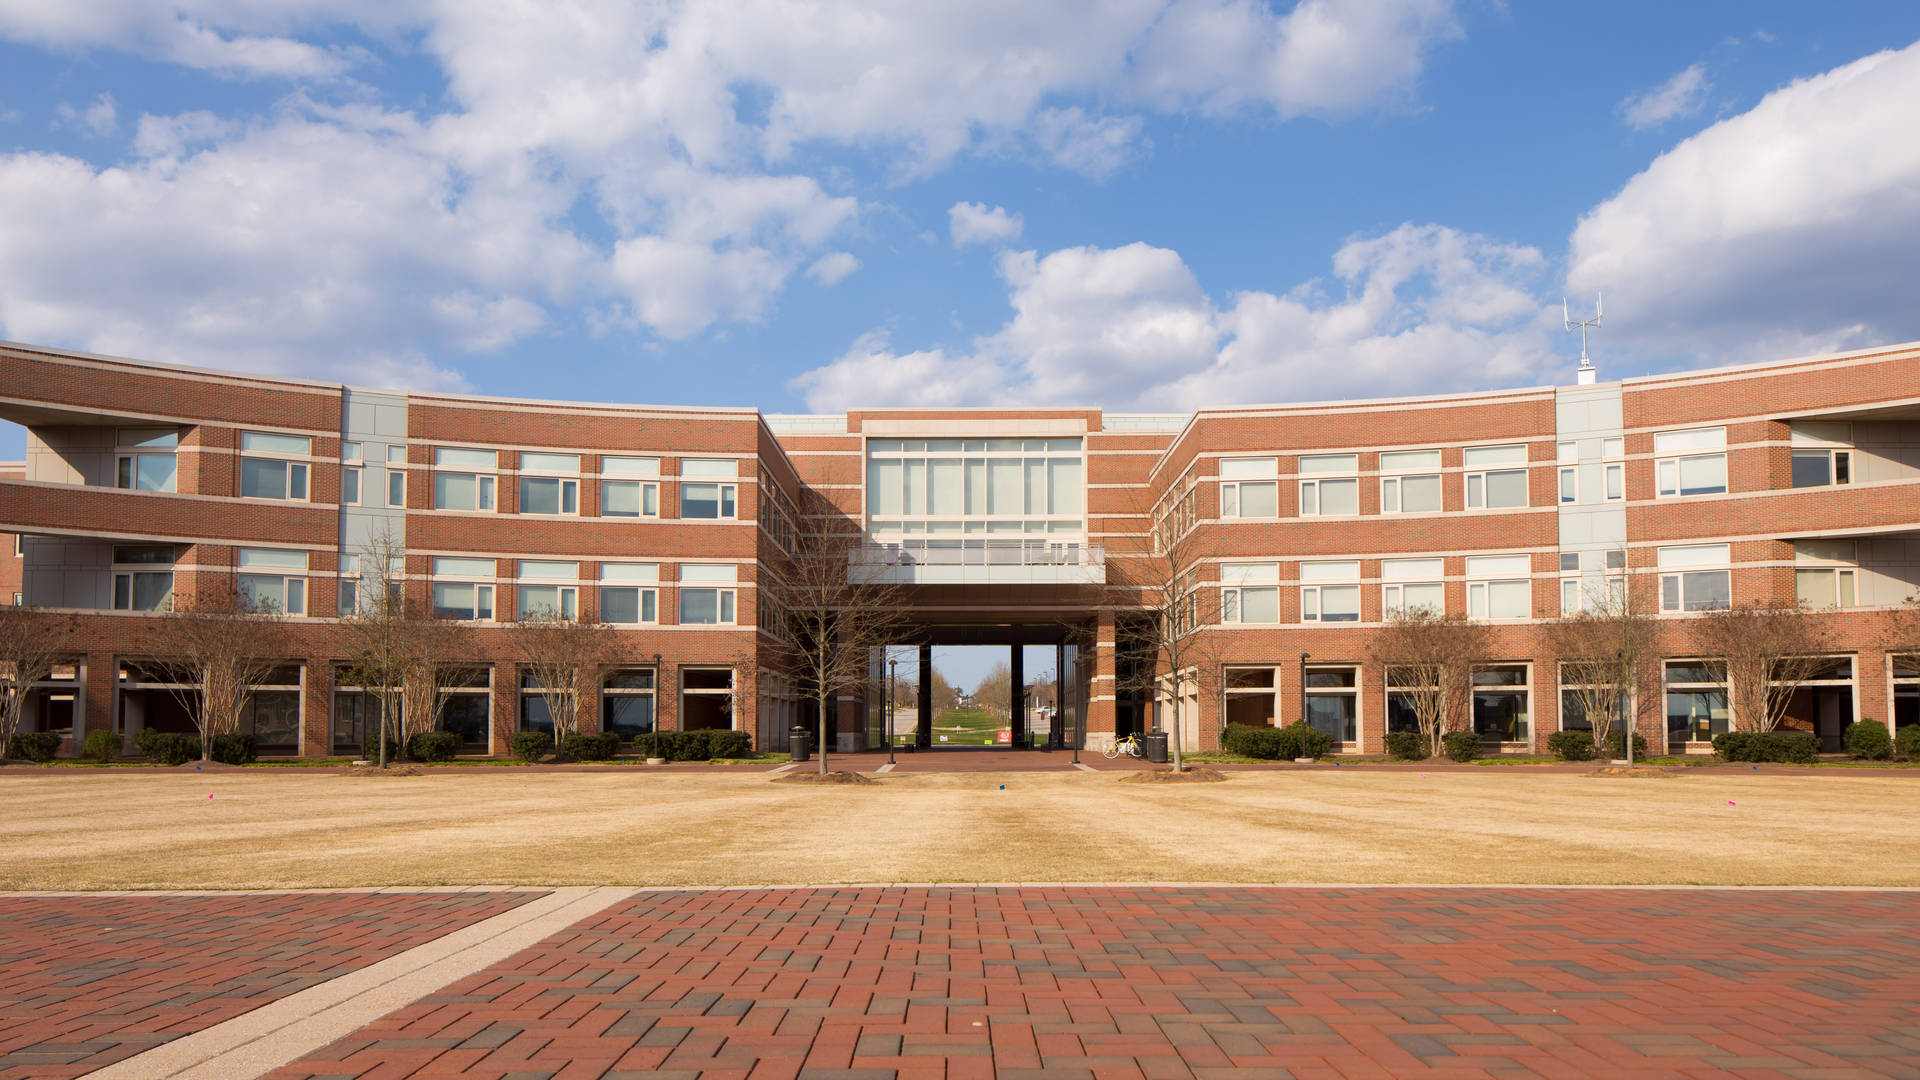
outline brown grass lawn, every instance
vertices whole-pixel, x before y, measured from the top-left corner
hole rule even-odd
[[[266,888],[478,883],[700,885],[870,882],[1167,881],[1437,883],[1651,883],[1920,885],[1920,780],[1874,773],[1792,776],[1690,775],[1669,779],[1598,778],[1569,773],[1241,772],[1225,784],[1121,785],[1111,773],[911,774],[856,787],[773,784],[764,773],[548,773],[532,770],[387,778],[274,770],[210,774],[109,770],[14,773],[0,778],[0,889]]]

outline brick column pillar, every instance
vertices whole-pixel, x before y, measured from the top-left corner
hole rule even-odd
[[[81,692],[84,708],[76,710],[71,735],[71,752],[77,753],[84,740],[85,733],[94,730],[115,731],[117,664],[113,654],[89,653],[79,659],[82,667],[75,675],[84,683]],[[128,741],[124,743],[125,752],[131,752],[132,743]]]
[[[332,753],[331,708],[333,681],[333,669],[330,660],[309,660],[303,663],[301,721],[299,752],[303,757],[322,757]]]
[[[1082,660],[1091,664],[1090,686],[1084,723],[1089,748],[1104,747],[1117,732],[1117,641],[1116,616],[1113,610],[1103,608],[1097,612],[1092,654]]]
[[[679,711],[679,678],[677,665],[663,658],[658,664],[656,679],[656,728],[661,731],[674,731],[681,730]]]
[[[492,734],[488,754],[498,757],[508,753],[508,744],[512,735],[517,732],[519,724],[519,693],[517,668],[512,662],[503,661],[492,664],[492,684],[490,708],[490,725]]]

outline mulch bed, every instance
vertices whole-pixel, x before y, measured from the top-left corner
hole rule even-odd
[[[774,778],[774,782],[785,783],[820,784],[875,784],[880,782],[875,779],[862,773],[846,771],[831,771],[823,774],[816,772],[801,772],[782,775]]]
[[[1176,771],[1170,767],[1143,771],[1131,772],[1119,778],[1119,782],[1128,783],[1204,783],[1221,782],[1227,780],[1228,776],[1214,769],[1203,767],[1192,767],[1182,771]]]

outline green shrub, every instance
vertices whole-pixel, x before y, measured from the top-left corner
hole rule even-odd
[[[732,730],[708,731],[706,759],[725,758],[739,758],[752,755],[753,747],[751,734],[745,731]]]
[[[1727,732],[1713,737],[1714,752],[1724,760],[1736,762],[1773,762],[1806,764],[1816,762],[1819,751],[1819,737],[1810,732],[1794,731],[1776,731],[1772,732]]]
[[[650,757],[657,756],[669,761],[705,761],[717,758],[732,758],[745,757],[752,753],[752,738],[748,732],[729,730],[698,730],[694,731],[662,731],[635,736],[632,745],[635,752]]]
[[[1622,746],[1622,730],[1617,728],[1609,732],[1607,742],[1607,753],[1611,758],[1618,759],[1623,757]],[[1636,761],[1645,759],[1647,755],[1647,742],[1645,736],[1636,732],[1633,736],[1633,747],[1634,757]]]
[[[1477,733],[1469,731],[1458,731],[1446,734],[1443,739],[1443,751],[1446,757],[1457,762],[1469,762],[1480,756],[1481,740]]]
[[[1583,730],[1562,730],[1551,734],[1548,739],[1548,749],[1563,761],[1585,761],[1593,759],[1595,755],[1595,747],[1592,732]]]
[[[1331,751],[1334,741],[1331,736],[1313,727],[1304,721],[1297,721],[1279,730],[1279,752],[1277,756],[1283,759],[1319,758]]]
[[[391,731],[383,732],[382,726],[376,723],[369,726],[364,735],[362,746],[362,757],[376,762],[380,760],[380,742],[384,734],[387,744],[387,758],[389,762],[403,760],[407,757],[404,741]]]
[[[1226,752],[1256,759],[1273,760],[1282,757],[1282,734],[1280,730],[1270,727],[1245,724],[1228,724],[1223,734],[1222,747]]]
[[[1894,748],[1893,740],[1884,725],[1876,721],[1868,720],[1848,725],[1843,733],[1843,745],[1847,753],[1854,758],[1868,760],[1888,760],[1893,756]]]
[[[176,766],[201,757],[200,739],[195,735],[183,733],[169,733],[143,728],[135,737],[136,748],[145,756],[163,765]]]
[[[1385,748],[1390,757],[1401,760],[1424,760],[1428,755],[1428,740],[1423,734],[1416,732],[1390,732],[1385,737]]]
[[[100,763],[110,763],[118,759],[123,741],[119,735],[109,731],[98,730],[88,732],[83,739],[81,757]]]
[[[53,761],[58,753],[62,737],[53,732],[22,732],[11,736],[6,745],[6,757],[18,760],[22,759],[44,764]]]
[[[248,733],[233,732],[214,736],[209,757],[216,762],[232,765],[243,765],[253,763],[257,757],[257,750],[254,736]]]
[[[617,732],[590,734],[575,732],[565,735],[560,742],[560,753],[562,757],[580,761],[597,761],[610,760],[618,755],[621,740]]]
[[[1895,748],[1898,755],[1907,760],[1920,760],[1920,723],[1900,728],[1894,739]]]
[[[509,738],[508,747],[511,756],[521,761],[532,762],[551,753],[553,749],[553,739],[550,733],[542,731],[524,731],[516,733]]]
[[[461,737],[458,733],[446,731],[418,732],[408,738],[406,745],[406,757],[423,762],[449,762],[454,760],[461,746]]]

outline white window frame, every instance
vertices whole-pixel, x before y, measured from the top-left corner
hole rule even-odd
[[[1803,566],[1795,566],[1796,596],[1800,603],[1812,610],[1848,609],[1861,606],[1859,601],[1857,571],[1852,568],[1836,566]],[[1821,590],[1832,598],[1831,603],[1810,603],[1804,596],[1809,591],[1802,585],[1802,581],[1821,577],[1829,579]]]
[[[435,447],[433,454],[431,503],[434,510],[461,513],[495,513],[498,509],[497,485],[498,481],[498,452],[465,447]],[[448,505],[443,502],[442,477],[452,478],[459,477],[468,478],[474,481],[475,505],[471,507]],[[477,459],[471,461],[463,460],[459,454],[492,455],[492,467],[482,467]]]
[[[739,520],[738,463],[735,459],[716,459],[682,458],[677,464],[679,478],[677,516],[683,520]],[[712,516],[692,516],[687,513],[689,489],[694,487],[711,487],[715,489],[716,514]]]
[[[1325,454],[1321,455],[1302,455],[1297,460],[1299,517],[1338,517],[1357,516],[1360,511],[1358,492],[1358,454]],[[1325,487],[1332,484],[1351,491],[1353,507],[1351,513],[1330,513],[1323,510]]]
[[[521,515],[553,517],[577,517],[580,512],[580,456],[576,454],[532,451],[522,451],[519,456],[519,468],[516,483],[516,510]],[[528,483],[553,483],[556,487],[558,510],[552,512],[527,510]],[[565,467],[562,462],[555,459],[571,459],[571,468]]]
[[[1795,446],[1790,449],[1790,485],[1796,490],[1806,490],[1823,487],[1847,486],[1853,483],[1852,470],[1852,450],[1848,448],[1839,448],[1812,446]],[[1792,460],[1803,456],[1823,456],[1826,460],[1828,479],[1826,483],[1802,485],[1793,482]]]
[[[123,490],[168,493],[176,493],[178,486],[178,429],[167,427],[150,428],[121,428],[116,430],[116,443],[114,487]],[[139,485],[139,469],[141,458],[166,458],[173,465],[165,485],[160,487],[144,487]]]
[[[282,598],[278,614],[289,617],[303,617],[310,614],[308,581],[309,559],[305,551],[243,547],[235,550],[235,573],[236,591],[246,592],[241,583],[250,579],[262,582],[277,582]]]
[[[1625,497],[1625,437],[1609,437],[1602,440],[1602,467],[1603,485],[1602,492],[1603,502],[1622,501]]]
[[[569,620],[577,618],[579,613],[579,564],[571,561],[520,560],[515,581],[515,621],[526,621],[535,617],[538,609],[528,605],[529,592],[553,590],[553,604],[541,604],[550,613],[546,616]]]
[[[1305,623],[1356,623],[1362,620],[1363,599],[1360,593],[1359,562],[1351,560],[1302,562],[1298,568],[1300,579],[1300,622]],[[1326,604],[1329,594],[1353,598],[1351,619],[1343,613],[1336,617],[1328,617]]]
[[[236,478],[242,498],[270,501],[309,502],[312,496],[311,469],[311,437],[267,432],[243,431],[240,435],[239,469]],[[247,464],[250,460],[283,466],[280,495],[246,494],[245,489]],[[306,449],[302,451],[268,445],[268,440],[298,441],[306,443]],[[257,444],[249,447],[249,441]]]
[[[1558,469],[1558,500],[1560,505],[1579,504],[1579,470],[1577,466],[1563,466]]]
[[[123,563],[116,560],[111,564],[109,610],[153,612],[171,611],[175,582],[175,569],[179,555],[178,550],[171,545],[126,544],[114,546],[114,556],[122,548],[151,547],[172,547],[172,557],[168,563],[146,562]],[[161,605],[154,608],[134,608],[131,602],[136,593],[134,577],[146,575],[163,576],[167,579],[166,595]],[[123,606],[120,601],[122,581],[126,583],[127,604]],[[164,566],[164,570],[153,569]]]
[[[1221,622],[1239,625],[1276,625],[1280,622],[1279,605],[1278,565],[1274,563],[1249,562],[1243,563],[1221,563]],[[1272,620],[1254,620],[1246,617],[1246,601],[1250,595],[1271,600]]]
[[[1707,576],[1719,576],[1725,580],[1726,604],[1732,604],[1730,546],[1726,544],[1674,545],[1657,549],[1656,566],[1659,571],[1660,609],[1663,613],[1680,613],[1718,609],[1719,605],[1690,603],[1688,599],[1689,585],[1699,582],[1704,588]],[[1670,603],[1669,591],[1678,603]]]
[[[1444,510],[1444,490],[1442,484],[1441,450],[1388,451],[1380,453],[1380,506],[1382,514],[1423,513],[1436,513]],[[1437,505],[1430,510],[1409,510],[1404,508],[1406,481],[1432,479],[1437,497]],[[1420,459],[1418,464],[1404,460],[1416,457]]]
[[[1656,496],[1660,498],[1685,498],[1728,493],[1731,489],[1726,450],[1726,429],[1722,427],[1679,429],[1654,433]],[[1686,469],[1686,463],[1718,459],[1721,482],[1718,489],[1686,490],[1681,478]]]
[[[738,625],[737,601],[738,597],[737,579],[738,569],[734,564],[693,564],[682,564],[679,568],[679,583],[676,599],[676,618],[679,625],[700,625],[731,626]],[[687,617],[687,600],[692,593],[713,592],[716,617],[714,622],[688,622]]]
[[[1465,567],[1468,618],[1488,621],[1520,621],[1533,617],[1531,556],[1523,554],[1467,557]],[[1522,613],[1496,615],[1492,613],[1496,593],[1509,596],[1516,592],[1525,597]]]
[[[452,557],[435,557],[431,562],[430,603],[435,613],[459,621],[492,622],[498,619],[497,596],[497,564],[495,560]],[[467,609],[455,609],[441,606],[440,595],[442,586],[473,588],[473,604]],[[474,613],[466,618],[441,613],[457,610],[470,610]],[[484,566],[493,566],[493,571],[486,571]]]
[[[1219,476],[1219,517],[1223,519],[1274,520],[1280,516],[1278,497],[1278,462],[1275,456],[1243,456],[1217,459],[1216,470]],[[1253,487],[1272,490],[1273,515],[1250,516],[1243,513],[1243,489]]]
[[[602,457],[599,478],[600,490],[599,513],[601,517],[633,518],[659,518],[659,458],[627,457]],[[639,511],[633,514],[608,512],[607,492],[616,487],[623,489],[633,487]]]

